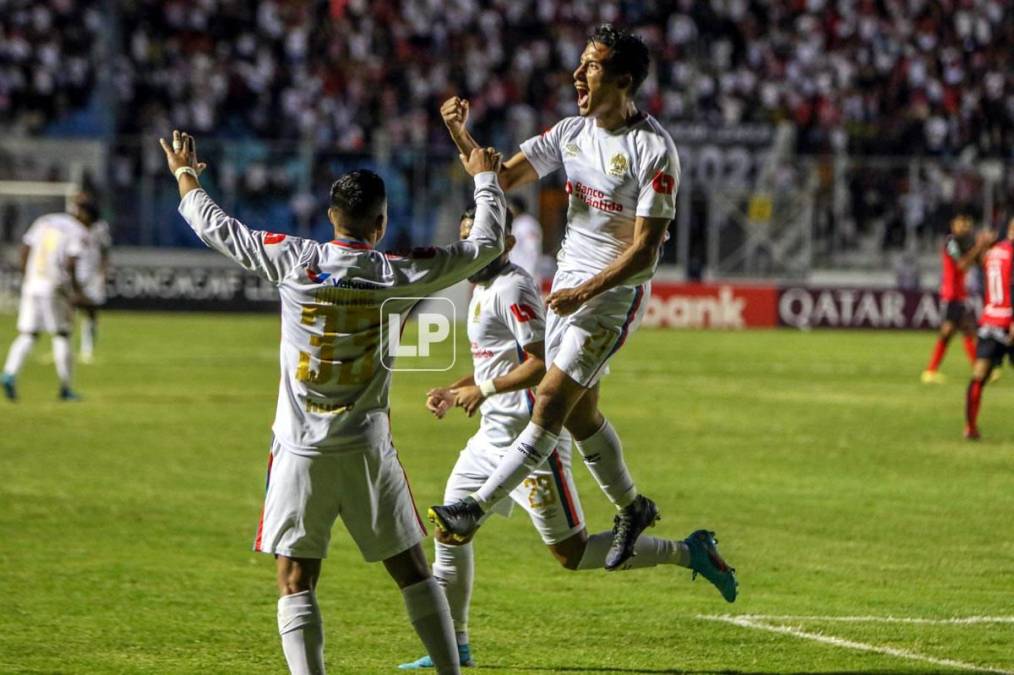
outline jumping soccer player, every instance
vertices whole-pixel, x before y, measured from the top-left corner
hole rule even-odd
[[[423,296],[457,282],[485,267],[502,252],[506,201],[496,179],[501,159],[492,149],[474,149],[463,162],[475,181],[476,220],[469,239],[444,248],[421,249],[407,257],[374,251],[387,227],[387,202],[383,180],[371,171],[354,171],[340,177],[331,188],[329,215],[336,238],[328,243],[251,230],[222,211],[200,187],[197,174],[205,167],[197,161],[192,137],[174,131],[172,146],[161,140],[169,167],[179,182],[180,212],[204,243],[279,286],[282,306],[281,375],[265,502],[254,545],[255,550],[275,555],[277,563],[278,625],[285,657],[292,674],[324,673],[322,620],[315,591],[333,523],[340,516],[366,561],[381,561],[402,591],[409,618],[440,673],[459,673],[459,662],[447,600],[432,576],[420,543],[427,534],[413,503],[406,477],[392,443],[388,401],[391,373],[380,360],[391,346],[391,332],[381,329],[388,312],[406,314],[415,302],[405,296]]]
[[[974,362],[976,353],[975,340],[975,312],[969,304],[965,281],[967,271],[978,262],[980,255],[993,243],[990,236],[977,238],[973,235],[971,216],[965,213],[960,213],[951,220],[951,232],[941,249],[941,279],[939,295],[943,305],[943,319],[930,361],[920,380],[925,384],[944,382],[945,378],[938,370],[951,339],[959,329],[964,335],[964,347],[970,361]]]
[[[494,474],[472,495],[454,503],[430,508],[430,517],[442,531],[464,539],[478,527],[484,514],[508,495],[551,454],[565,425],[597,482],[618,509],[605,568],[617,569],[633,554],[638,535],[659,518],[656,504],[639,494],[625,465],[619,436],[598,409],[599,381],[609,360],[637,328],[646,309],[645,301],[668,225],[675,214],[675,194],[681,168],[672,138],[654,118],[637,110],[633,96],[648,73],[649,57],[645,44],[637,38],[604,24],[590,37],[574,75],[579,116],[564,119],[538,137],[526,141],[500,172],[501,183],[507,190],[546,176],[562,167],[566,171],[569,202],[567,231],[558,258],[559,265],[547,303],[546,360],[551,364],[538,389],[532,419],[503,458]],[[445,102],[440,111],[454,141],[463,153],[479,146],[466,129],[469,102],[455,97]],[[735,576],[709,542],[708,577],[722,576],[734,588]]]
[[[993,245],[983,254],[984,306],[979,325],[978,340],[972,376],[966,394],[964,438],[978,441],[980,435],[977,422],[983,390],[994,368],[1001,365],[1005,356],[1012,358],[1011,346],[1014,327],[1012,320],[1012,263],[1014,252],[1014,217],[1008,223],[1006,237]]]
[[[98,215],[95,204],[83,194],[74,198],[70,213],[47,214],[37,219],[25,233],[20,253],[21,269],[23,276],[17,328],[19,333],[10,347],[3,370],[2,380],[5,396],[12,401],[17,399],[16,377],[41,331],[51,335],[55,367],[60,383],[58,397],[66,402],[79,399],[71,387],[73,356],[70,339],[73,323],[73,306],[83,301],[82,286],[75,269],[89,235],[88,228]]]
[[[482,485],[530,420],[533,397],[530,388],[538,384],[545,372],[544,349],[544,316],[539,288],[527,272],[509,260],[514,242],[508,217],[505,251],[498,259],[468,279],[477,285],[467,311],[467,325],[473,360],[473,373],[446,387],[429,390],[425,406],[440,420],[452,406],[461,407],[470,417],[478,410],[482,416],[479,431],[467,441],[448,479],[444,497],[448,501],[464,498]],[[601,570],[612,538],[610,531],[588,535],[570,466],[571,442],[565,431],[546,462],[530,474],[509,496],[525,510],[553,556],[566,570]],[[474,555],[471,540],[458,541],[437,529],[433,573],[447,595],[462,665],[472,665],[468,620],[474,574]],[[666,564],[688,567],[693,556],[705,556],[709,533],[703,530],[691,534],[684,542],[640,536],[635,545],[636,555],[619,569],[643,568]],[[464,240],[470,233],[474,213],[470,210],[461,217],[460,234]],[[433,667],[429,655],[401,666],[402,670]],[[501,502],[507,516],[512,503]]]

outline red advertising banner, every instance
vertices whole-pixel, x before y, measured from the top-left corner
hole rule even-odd
[[[648,327],[737,329],[744,328],[771,328],[778,325],[778,303],[779,289],[774,286],[745,286],[729,284],[692,284],[654,281],[643,324]]]

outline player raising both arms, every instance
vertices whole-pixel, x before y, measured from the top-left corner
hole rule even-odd
[[[482,416],[479,431],[467,441],[447,481],[444,498],[449,501],[464,498],[480,487],[531,419],[532,388],[538,384],[545,372],[544,349],[544,315],[540,291],[532,276],[509,260],[514,242],[508,218],[506,251],[488,266],[468,279],[477,284],[469,305],[467,322],[474,372],[447,387],[432,389],[427,394],[426,406],[439,420],[455,404],[471,416],[478,410]],[[565,431],[544,464],[528,475],[509,497],[528,512],[533,525],[556,560],[568,570],[601,570],[612,538],[610,531],[588,535],[578,495],[571,473],[571,440]],[[448,598],[462,665],[472,665],[468,621],[474,574],[474,553],[470,538],[459,542],[440,530],[436,532],[434,574]],[[706,555],[707,533],[695,532],[683,542],[641,535],[635,545],[636,554],[621,569],[645,568],[665,564],[689,567],[692,557]],[[460,235],[464,240],[471,232],[473,212],[467,210],[460,223]],[[426,655],[416,661],[399,666],[403,669],[432,668],[432,660]],[[509,514],[511,503],[501,503]]]
[[[566,231],[548,304],[545,347],[548,372],[539,384],[532,419],[505,454],[492,476],[472,495],[453,504],[431,507],[430,518],[446,533],[464,539],[473,533],[487,511],[507,496],[553,452],[564,426],[571,432],[590,472],[618,510],[611,544],[604,567],[617,570],[632,554],[639,534],[659,517],[655,503],[639,494],[625,464],[620,439],[598,408],[599,382],[609,360],[641,322],[660,247],[675,211],[675,194],[680,171],[678,156],[672,139],[657,121],[635,108],[634,95],[648,73],[649,57],[646,46],[637,38],[604,24],[590,37],[574,75],[579,115],[564,119],[538,137],[526,141],[500,172],[501,184],[507,189],[544,177],[561,168],[566,171],[569,202]],[[478,145],[466,129],[468,102],[454,97],[442,105],[442,114],[453,140],[464,154]],[[708,536],[706,564],[700,571],[728,594],[735,595],[735,577]]]
[[[1011,358],[1011,347],[1014,328],[1012,302],[1012,262],[1014,258],[1014,217],[1008,223],[1006,237],[992,245],[982,256],[984,305],[979,324],[978,340],[972,376],[966,392],[964,437],[970,440],[979,440],[978,418],[982,394],[993,369],[1001,365],[1005,356]]]
[[[991,245],[993,238],[989,232],[976,238],[972,231],[972,218],[966,213],[960,213],[951,220],[951,231],[941,250],[941,273],[940,294],[944,316],[929,364],[921,376],[921,381],[926,384],[944,382],[944,377],[938,370],[950,341],[959,329],[964,335],[964,347],[970,361],[975,361],[975,312],[969,303],[965,280],[967,272],[978,262],[983,252]]]
[[[381,329],[388,312],[406,313],[415,302],[405,296],[422,296],[460,281],[486,266],[502,252],[506,201],[497,181],[498,153],[474,148],[464,164],[474,177],[477,214],[470,238],[447,247],[421,250],[410,256],[389,255],[373,250],[387,227],[387,203],[383,179],[370,171],[354,171],[340,177],[332,186],[328,214],[337,239],[328,243],[251,230],[222,211],[198,184],[199,165],[191,136],[174,131],[173,146],[161,141],[170,168],[179,182],[180,212],[204,243],[277,285],[281,300],[281,373],[264,508],[253,548],[274,555],[277,562],[278,626],[287,663],[293,674],[324,673],[322,621],[315,591],[334,521],[340,516],[367,562],[381,561],[402,591],[409,618],[440,673],[460,672],[447,600],[433,578],[420,544],[426,533],[413,502],[406,477],[392,442],[388,403],[391,372],[381,363],[381,355],[389,353],[391,331]]]

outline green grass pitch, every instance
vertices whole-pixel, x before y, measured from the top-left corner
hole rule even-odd
[[[603,408],[624,438],[628,461],[642,491],[658,501],[664,518],[652,533],[681,538],[702,525],[717,530],[722,551],[740,572],[741,599],[728,606],[708,583],[674,567],[617,573],[565,571],[551,559],[523,514],[492,520],[479,535],[471,640],[480,667],[505,673],[830,672],[957,672],[961,664],[1014,671],[1014,623],[889,623],[835,618],[868,616],[931,619],[1014,616],[1014,372],[985,391],[979,444],[961,439],[964,388],[968,365],[957,341],[944,364],[951,383],[926,387],[917,380],[934,338],[929,333],[853,332],[674,332],[643,330],[619,353],[603,386]],[[38,362],[49,349],[44,339],[20,377],[21,402],[0,405],[0,673],[280,673],[285,669],[276,631],[273,562],[249,550],[259,513],[278,375],[278,317],[107,313],[102,318],[97,364],[76,369],[81,403],[59,404],[52,367]],[[328,666],[332,673],[382,673],[422,654],[395,588],[379,565],[366,565],[338,525],[319,590],[325,621]],[[459,413],[438,423],[424,411],[422,393],[451,377],[400,372],[392,392],[394,436],[421,509],[439,500],[447,473],[475,423]],[[611,525],[610,508],[580,463],[575,472],[591,531]],[[723,614],[764,615],[739,625],[705,618]],[[13,338],[14,317],[0,317],[0,344]]]

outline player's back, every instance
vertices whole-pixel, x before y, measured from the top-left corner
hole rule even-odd
[[[410,310],[415,301],[396,298],[404,293],[390,261],[402,257],[376,251],[363,242],[339,239],[326,244],[288,237],[274,245],[290,246],[300,251],[299,265],[278,285],[282,304],[281,379],[275,432],[287,445],[308,450],[341,449],[349,440],[387,433],[386,421],[391,373],[382,362],[382,354],[388,354],[392,336],[384,324],[392,314],[402,314]]]
[[[502,251],[505,201],[494,172],[482,172],[475,177],[476,216],[470,237],[447,246],[418,249],[406,255],[382,253],[363,241],[344,239],[325,243],[250,229],[224,213],[202,189],[192,190],[181,201],[179,211],[206,244],[278,286],[282,304],[281,367],[278,402],[273,430],[277,440],[293,451],[311,454],[378,447],[389,440],[388,393],[391,374],[380,360],[388,352],[392,337],[385,324],[390,315],[408,313],[416,299],[448,286],[481,269]]]
[[[593,274],[603,269],[625,252],[634,241],[635,219],[641,217],[673,219],[675,212],[675,196],[680,176],[679,158],[672,137],[651,115],[643,114],[620,129],[605,130],[591,117],[567,117],[545,133],[522,144],[521,149],[541,178],[562,166],[567,176],[566,188],[569,198],[566,234],[558,257],[560,270],[580,274]],[[647,269],[624,283],[635,286],[651,278],[655,269]]]
[[[1014,245],[1008,238],[991,246],[983,256],[984,290],[984,306],[981,323],[1004,328],[1009,328],[1014,314],[1011,301],[1012,264],[1014,260]]]
[[[77,264],[77,275],[80,280],[90,280],[101,274],[103,253],[113,245],[109,225],[105,220],[97,220],[87,230],[87,234],[83,242],[82,251]]]
[[[36,295],[48,295],[64,289],[70,281],[68,265],[70,259],[80,255],[87,230],[78,220],[67,214],[55,213],[42,216],[35,221],[25,233],[23,241],[30,249],[26,267],[23,288],[24,292]]]

